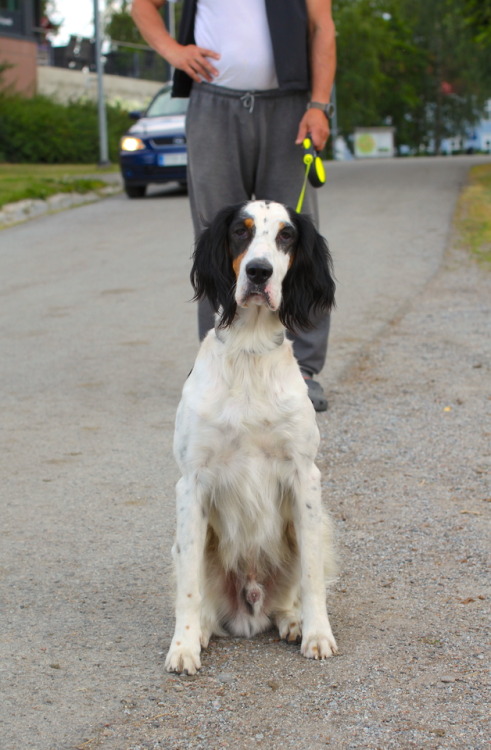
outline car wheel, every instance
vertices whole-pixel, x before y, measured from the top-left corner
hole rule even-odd
[[[129,198],[140,198],[144,197],[146,190],[146,185],[132,185],[125,182],[124,188],[126,193]]]

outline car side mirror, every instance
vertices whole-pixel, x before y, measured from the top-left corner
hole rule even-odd
[[[129,118],[136,121],[142,117],[142,112],[140,111],[132,111],[128,113]]]

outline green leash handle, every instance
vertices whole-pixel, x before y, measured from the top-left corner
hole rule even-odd
[[[297,214],[301,212],[305,195],[307,183],[308,182],[315,188],[321,187],[325,183],[326,177],[324,165],[318,151],[316,150],[310,137],[309,136],[304,139],[302,144],[304,151],[303,162],[306,168],[302,187],[296,209]]]

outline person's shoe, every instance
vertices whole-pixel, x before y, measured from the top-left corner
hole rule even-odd
[[[321,385],[311,377],[303,374],[303,376],[308,388],[308,394],[316,412],[322,412],[328,410],[328,402]]]

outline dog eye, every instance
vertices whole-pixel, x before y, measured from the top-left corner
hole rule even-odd
[[[289,227],[284,227],[286,228],[281,229],[278,234],[277,237],[281,242],[286,242],[291,241],[294,237],[294,233],[293,229]]]
[[[248,237],[249,233],[249,231],[247,227],[243,225],[240,225],[233,229],[233,235],[239,239],[244,239]]]

